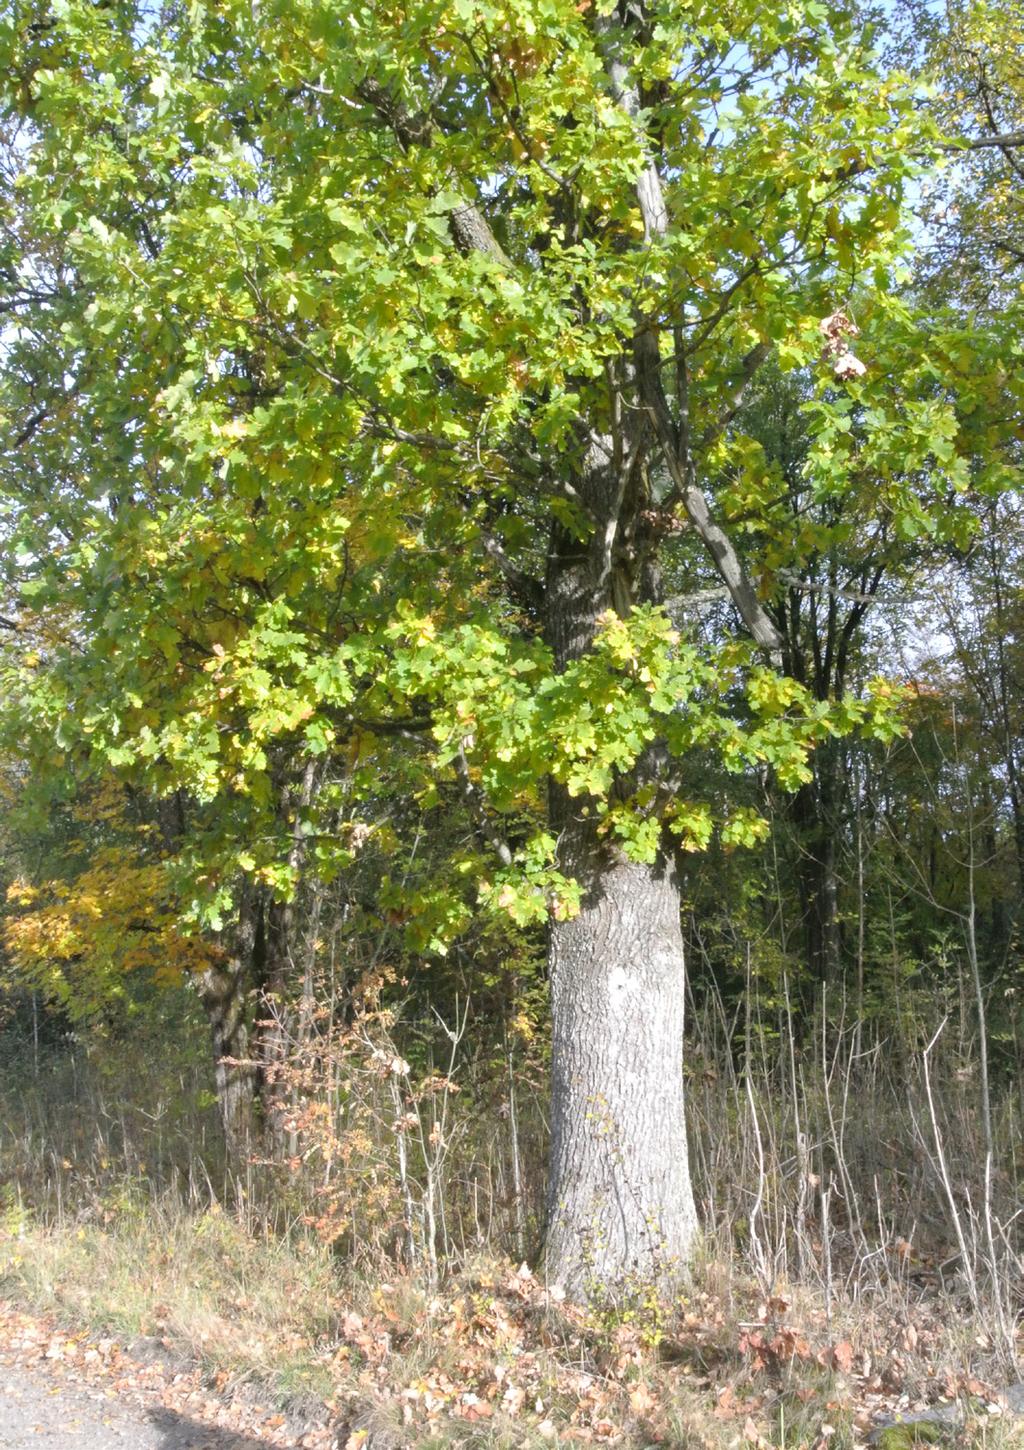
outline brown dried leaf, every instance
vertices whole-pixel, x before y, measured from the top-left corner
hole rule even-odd
[[[834,1344],[832,1351],[832,1361],[834,1368],[847,1375],[852,1371],[854,1360],[854,1347],[846,1340]]]

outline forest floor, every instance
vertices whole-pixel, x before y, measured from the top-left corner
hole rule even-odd
[[[0,1446],[5,1450],[128,1450],[254,1450],[261,1445],[318,1450],[434,1450],[451,1445],[483,1450],[526,1450],[597,1445],[643,1450],[852,1450],[874,1444],[885,1450],[908,1450],[927,1441],[960,1450],[1024,1448],[1024,1402],[1006,1401],[1007,1377],[989,1360],[975,1328],[940,1300],[871,1310],[860,1304],[826,1319],[812,1296],[781,1293],[760,1302],[752,1286],[700,1290],[668,1321],[623,1306],[596,1317],[558,1301],[525,1266],[481,1262],[434,1294],[403,1278],[336,1285],[330,1302],[309,1267],[303,1304],[297,1279],[288,1282],[280,1249],[244,1242],[225,1215],[217,1221],[215,1260],[201,1220],[176,1238],[158,1225],[144,1255],[137,1220],[128,1239],[113,1226],[64,1232],[27,1227],[0,1242]],[[276,1255],[267,1273],[283,1285],[283,1299],[260,1304],[260,1254]],[[937,1415],[925,1428],[879,1436],[887,1421]],[[301,1314],[310,1315],[303,1347]]]

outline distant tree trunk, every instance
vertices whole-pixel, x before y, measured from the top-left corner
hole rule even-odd
[[[282,1081],[289,1054],[289,1024],[292,1013],[290,992],[294,915],[292,903],[271,900],[264,903],[256,965],[257,1019],[254,1031],[253,1055],[256,1062],[257,1082],[267,1148],[281,1151],[284,1147],[286,1107]]]
[[[1014,729],[1011,671],[1008,665],[1006,643],[1010,630],[1007,624],[1000,553],[997,546],[997,531],[995,507],[993,503],[990,519],[989,547],[993,581],[996,663],[997,729],[1001,738],[1011,814],[1017,873],[1018,907],[1024,895],[1024,796],[1022,792],[1019,758],[1020,743],[1019,732]]]
[[[304,819],[323,778],[323,762],[308,760],[298,781],[286,779],[279,785],[279,811],[290,838],[287,861],[292,877],[292,895],[285,899],[264,898],[260,915],[254,974],[258,1009],[253,1046],[266,1147],[275,1152],[295,1152],[294,1132],[287,1127],[293,1095],[286,1082],[288,1064],[308,1002],[296,999],[300,991],[304,999],[312,963],[303,959],[299,904],[300,895],[314,901],[316,892],[302,891],[302,872],[305,861]]]
[[[258,932],[258,915],[255,891],[247,884],[241,889],[237,921],[218,944],[221,953],[193,982],[210,1028],[215,1098],[229,1165],[237,1167],[245,1160],[254,1139],[256,1088],[255,1064],[251,1061],[251,1014],[254,957]],[[166,851],[173,852],[188,837],[187,796],[180,790],[156,803],[156,812]]]
[[[249,1016],[252,961],[256,932],[256,921],[249,892],[244,894],[232,945],[221,961],[211,964],[196,980],[197,990],[211,1029],[216,1100],[229,1162],[236,1167],[243,1161],[254,1138],[255,1072],[250,1056]]]
[[[795,828],[797,857],[796,872],[805,945],[805,959],[811,983],[818,985],[834,981],[838,973],[840,961],[838,910],[838,880],[836,863],[837,829],[834,806],[835,763],[825,744],[813,760],[814,779],[800,788],[793,797],[790,809]]]

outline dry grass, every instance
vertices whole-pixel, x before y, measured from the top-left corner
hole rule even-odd
[[[908,1313],[904,1300],[840,1303],[828,1317],[819,1292],[803,1288],[764,1303],[756,1283],[737,1263],[705,1263],[685,1300],[658,1310],[621,1304],[584,1313],[554,1300],[537,1280],[506,1261],[480,1259],[452,1274],[439,1292],[403,1273],[353,1274],[308,1234],[254,1236],[222,1208],[196,1213],[139,1195],[100,1223],[42,1225],[8,1210],[0,1241],[0,1294],[68,1324],[128,1342],[153,1335],[174,1351],[202,1364],[216,1384],[252,1382],[284,1408],[298,1396],[331,1402],[348,1439],[364,1429],[371,1445],[521,1447],[612,1443],[633,1447],[660,1445],[716,1450],[739,1445],[849,1450],[864,1444],[873,1415],[960,1395],[980,1406],[985,1394],[976,1367],[989,1351],[951,1306],[923,1299]],[[978,1414],[964,1443],[1002,1450],[1024,1442],[1011,1424]]]
[[[54,1229],[10,1222],[0,1245],[0,1281],[6,1294],[40,1310],[127,1340],[142,1336],[165,1338],[187,1356],[239,1375],[301,1377],[305,1366],[315,1367],[317,1346],[330,1332],[337,1285],[328,1256],[313,1243],[293,1245],[270,1238],[255,1242],[232,1218],[216,1207],[196,1216],[185,1212],[172,1200],[151,1200],[124,1208],[107,1222]]]
[[[899,1055],[835,1027],[795,1053],[784,1033],[761,1030],[741,1060],[704,1025],[690,1061],[694,1168],[709,1228],[688,1296],[668,1307],[612,1302],[584,1314],[552,1299],[536,1279],[517,1270],[523,1232],[537,1223],[542,1166],[539,1115],[523,1095],[515,1174],[506,1117],[473,1106],[499,1097],[475,1060],[458,1069],[466,1089],[448,1103],[447,1156],[429,1160],[436,1097],[409,1095],[419,1123],[407,1139],[402,1183],[390,1086],[372,1073],[345,1072],[346,1093],[332,1105],[332,1145],[358,1127],[362,1156],[350,1158],[346,1205],[371,1183],[381,1206],[374,1235],[318,1238],[310,1223],[323,1216],[316,1176],[323,1168],[312,1139],[290,1144],[297,1171],[251,1165],[231,1179],[221,1161],[200,1071],[148,1049],[104,1073],[79,1055],[23,1078],[0,1112],[0,1295],[125,1341],[148,1334],[203,1365],[217,1383],[254,1381],[279,1403],[305,1396],[330,1401],[353,1447],[616,1445],[722,1450],[739,1445],[841,1450],[862,1446],[875,1416],[958,1398],[972,1416],[957,1443],[1006,1450],[1024,1443],[1019,1424],[987,1413],[988,1389],[1011,1381],[1023,1292],[1017,1211],[1022,1174],[1018,1096],[1012,1083],[992,1094],[998,1159],[986,1186],[970,1041],[945,1041],[931,1062],[931,1102],[919,1052],[904,1045]],[[427,1186],[440,1221],[432,1264],[424,1236]],[[937,1158],[940,1144],[954,1192],[946,1192]],[[396,1202],[398,1232],[386,1228]]]

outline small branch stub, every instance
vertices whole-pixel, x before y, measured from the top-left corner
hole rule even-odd
[[[866,365],[853,353],[848,340],[859,336],[859,328],[841,308],[823,319],[819,325],[819,330],[824,340],[824,358],[830,363],[836,377],[843,381],[863,376],[867,371]]]

